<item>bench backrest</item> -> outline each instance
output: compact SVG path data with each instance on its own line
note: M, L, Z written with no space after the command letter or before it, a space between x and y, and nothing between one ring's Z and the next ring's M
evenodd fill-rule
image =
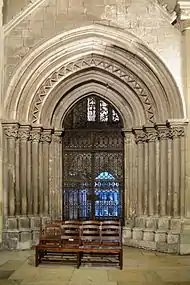
M56 224L52 225L49 225L45 226L45 227L42 231L42 236L47 236L49 237L52 236L50 237L59 236L61 235L61 229L59 225L55 225Z
M98 225L94 225L90 224L90 225L83 224L80 229L80 235L81 245L84 246L88 245L91 246L93 245L100 246L101 242L100 230L100 226Z
M75 224L71 224L70 223L62 225L61 226L61 238L62 244L70 244L75 245L73 244L79 245L80 241L80 225Z
M83 221L85 222L77 221L65 221L64 223L57 225L59 224L48 225L43 229L42 234L43 239L47 236L47 240L52 237L60 237L61 243L64 245L70 245L70 244L78 246L78 245L87 246L121 246L122 241L121 226L120 222L116 220L110 221L92 221Z

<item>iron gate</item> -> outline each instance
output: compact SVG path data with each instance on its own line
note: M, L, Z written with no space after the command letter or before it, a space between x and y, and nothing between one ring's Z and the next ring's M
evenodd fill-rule
M64 179L63 184L63 219L67 220L76 219L86 220L87 219L110 219L117 218L122 219L123 215L123 137L120 129L105 129L101 130L97 130L80 129L66 130L63 140L63 151L64 155L63 162Z

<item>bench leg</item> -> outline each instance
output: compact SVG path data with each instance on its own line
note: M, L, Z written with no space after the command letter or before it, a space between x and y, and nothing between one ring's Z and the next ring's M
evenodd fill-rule
M121 250L119 254L119 260L120 270L124 269L123 268L123 251Z
M39 264L39 252L37 248L36 247L35 260L35 266L37 267Z
M79 253L81 252L77 253L77 268L79 268L81 264L81 253Z

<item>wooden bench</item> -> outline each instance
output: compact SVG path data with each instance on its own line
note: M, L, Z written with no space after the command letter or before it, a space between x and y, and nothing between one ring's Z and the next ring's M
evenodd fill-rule
M82 262L99 262L103 263L110 262L108 258L112 257L112 262L119 264L121 270L123 266L123 255L121 237L121 224L117 221L105 221L101 222L97 221L85 221L82 223L79 221L66 221L65 223L61 223L58 227L54 225L48 226L44 231L40 239L39 243L36 247L36 267L44 260L42 259L47 259L51 260L51 256L69 256L75 257L75 261L78 269Z

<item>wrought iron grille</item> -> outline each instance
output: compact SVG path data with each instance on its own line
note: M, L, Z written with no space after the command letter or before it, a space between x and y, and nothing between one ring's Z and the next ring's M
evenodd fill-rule
M67 126L71 126L65 130L65 134L63 138L63 151L64 155L63 162L64 175L63 188L63 219L110 219L117 218L122 219L123 215L123 137L121 131L121 122L119 116L115 110L107 103L94 96L89 98L84 99L80 102L77 105L67 117ZM91 122L90 126L87 122ZM101 109L103 105L105 108Z

